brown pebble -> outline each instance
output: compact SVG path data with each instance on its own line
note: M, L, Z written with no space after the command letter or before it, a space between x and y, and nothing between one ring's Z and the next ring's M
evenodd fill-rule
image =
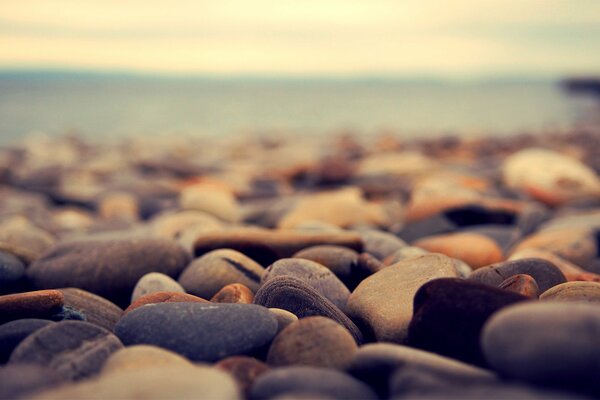
M0 323L7 322L15 319L30 318L41 318L49 316L61 310L64 303L64 295L58 290L41 290L0 296Z
M215 367L222 369L232 375L238 384L243 393L247 394L257 378L264 373L270 370L269 366L255 358L244 356L232 356L224 359L215 364Z
M141 297L134 301L124 312L124 315L131 311L142 306L147 304L151 304L171 302L191 302L208 303L210 302L199 297L188 294L176 292L156 292Z
M228 303L251 304L254 298L254 293L246 286L242 284L238 283L233 283L225 286L214 295L210 300L211 302L218 303Z
M532 276L525 274L518 274L510 277L503 281L498 287L502 289L510 291L532 298L538 298L540 291L536 281Z

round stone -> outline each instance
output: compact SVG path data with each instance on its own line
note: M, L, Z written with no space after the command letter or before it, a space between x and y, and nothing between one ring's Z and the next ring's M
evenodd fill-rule
M30 363L49 367L68 380L77 380L87 378L99 372L108 357L123 346L117 337L108 331L93 324L77 321L63 321L46 326L36 331L23 340L15 349L10 358L10 363Z
M126 314L133 310L145 305L149 304L166 303L178 303L182 302L203 303L210 303L209 301L196 296L184 293L174 292L156 292L141 297L132 303L123 313Z
M212 251L193 261L183 272L179 278L179 282L184 289L189 293L204 298L211 298L220 290L225 286L232 283L240 283L255 291L259 288L261 279L264 273L264 268L253 260L241 253L237 251L229 249L221 249Z
M148 345L134 345L126 347L115 352L107 359L102 368L102 374L113 373L120 373L123 371L136 370L146 368L168 368L180 366L180 365L189 366L193 365L189 360L174 352L159 347Z
M151 272L141 277L134 287L131 299L131 303L143 296L151 293L167 291L170 292L176 292L185 293L185 291L178 282L167 275L156 272Z
M256 358L244 356L233 356L224 359L215 364L215 367L223 370L229 373L236 381L244 394L248 395L250 389L258 377L270 370L269 366Z
M557 285L540 294L540 300L571 301L594 303L600 303L600 282L583 282L575 281L573 282L568 282Z
M482 348L486 358L492 368L507 377L550 386L563 386L578 390L599 390L600 386L598 375L600 355L597 344L597 339L600 334L600 310L596 304L548 302L533 302L516 305L502 310L490 319L484 328L482 336Z
M322 265L312 261L301 259L290 258L286 259L280 259L267 268L265 273L262 279L263 283L279 276L290 276L301 280L313 288L322 295L327 298L334 304L344 312L350 293L348 288L327 268Z
M28 268L27 275L36 288L75 287L86 290L104 297L120 305L128 304L134 287L140 278L149 272L161 272L171 276L177 276L188 263L189 258L184 249L174 242L164 239L141 238L137 239L105 240L91 240L59 244L46 253Z
M268 344L277 332L277 320L266 308L250 304L212 304L190 303L162 303L141 307L125 314L114 329L125 345L140 344L150 344L168 349L195 361L204 361L213 362L232 355L249 354Z
M267 357L267 363L274 366L303 365L338 369L343 370L349 365L357 348L356 343L348 330L329 318L316 316L301 319L291 324L278 334L271 345Z
M459 276L451 259L443 255L431 254L403 261L385 268L362 281L350 296L347 307L350 316L368 327L378 341L404 342L408 333L408 327L413 315L413 298L419 288L428 281L438 278Z
M406 242L391 233L372 229L367 229L359 232L364 246L363 251L376 257L377 259L382 260L389 256L401 248L407 246Z
M309 260L323 265L332 271L338 278L344 282L348 282L352 278L352 274L358 261L358 253L351 249L341 246L323 245L319 245L304 249L296 253L293 257Z
M19 343L32 333L43 327L54 322L42 319L19 319L0 325L0 364L6 363L14 349L18 346Z
M254 297L253 291L246 286L242 284L238 283L234 283L225 286L210 299L211 302L216 303L231 303L248 304L252 304Z

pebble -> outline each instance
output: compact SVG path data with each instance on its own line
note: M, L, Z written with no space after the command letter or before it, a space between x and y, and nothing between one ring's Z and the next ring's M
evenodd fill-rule
M461 360L468 363L485 366L485 362L481 353L479 342L482 328L484 324L492 314L505 307L517 302L528 300L526 296L470 281L453 278L443 278L428 282L421 286L414 297L414 315L409 327L408 340L409 345Z
M356 268L359 254L355 251L346 247L329 245L320 245L306 248L293 255L293 257L313 261L325 266L333 272L341 281L345 283L352 280L352 275Z
M115 335L104 329L90 323L78 321L64 321L48 325L34 332L23 340L14 350L10 358L10 363L30 363L49 367L68 380L78 380L87 378L98 373L106 360L112 353L122 348L122 343Z
M46 251L53 246L56 240L50 233L33 225L29 221L19 218L7 220L0 224L0 250L11 253L19 258L27 265L39 257Z
M254 383L250 391L250 399L255 400L271 399L288 394L300 394L314 396L322 396L340 399L374 400L378 398L370 387L358 380L344 373L332 369L304 366L290 366L273 369L261 375Z
M25 274L25 266L21 260L11 253L0 251L0 293L3 293L11 289L22 279Z
M348 313L353 318L368 327L378 341L404 342L408 333L408 327L413 315L413 298L417 291L424 283L437 278L458 276L456 269L451 259L442 255L431 254L403 261L383 269L362 281L352 293L347 304Z
M64 308L71 310L81 316L87 322L97 325L112 332L114 326L123 314L123 310L115 304L104 298L87 291L75 288L65 288L60 290L64 297Z
M269 310L275 317L277 321L278 325L278 333L282 331L286 327L292 323L298 321L298 317L294 314L286 310L278 308L269 308Z
M102 219L113 220L135 221L139 219L140 210L138 201L135 195L125 192L114 192L104 195L100 200L98 206L98 213Z
M244 254L264 266L268 266L279 259L291 257L300 250L317 245L337 245L347 247L359 251L363 248L361 237L356 234L342 231L338 232L318 232L280 229L272 230L256 228L234 228L226 230L203 233L199 235L194 244L194 250L197 257L214 250L226 248L236 250Z
M538 258L543 259L555 265L565 276L568 281L591 281L600 282L600 275L589 272L557 255L545 250L530 248L528 249L524 249L514 253L509 257L509 261L527 258Z
M254 299L254 294L252 290L246 286L242 284L238 283L233 283L225 286L210 299L211 302L216 303L231 303L248 304L252 304Z
M387 266L394 264L401 261L423 255L429 254L430 252L420 247L412 246L402 247L391 254L382 261Z
M267 357L267 364L274 366L304 365L344 370L350 363L357 348L357 344L347 329L331 319L319 316L314 316L301 319L292 323L280 332L272 342Z
M41 366L33 364L15 364L0 367L0 398L5 399L13 399L29 397L37 392L57 386L64 383L64 378L51 368Z
M156 292L141 297L132 303L125 309L124 314L126 314L142 306L150 304L167 303L179 303L184 302L205 303L209 303L209 301L196 296L184 293L176 292Z
M250 304L213 304L191 303L161 303L142 307L125 314L115 328L115 332L125 345L142 344L150 344L168 349L195 361L213 362L232 355L244 355L258 350L269 343L277 332L277 320L266 308Z
M120 305L128 304L134 287L140 278L149 272L161 272L171 276L177 276L188 263L189 257L181 247L174 242L164 239L142 238L138 239L102 240L92 240L58 244L29 266L26 274L34 286L41 289L71 286L86 290L104 297Z
M594 390L597 394L600 387L598 375L600 355L597 344L597 339L600 334L600 311L595 304L547 302L528 302L503 309L494 315L485 325L482 336L482 350L491 367L506 377L542 385L565 387L578 391Z
M344 311L350 294L348 289L329 269L318 263L308 260L292 258L285 258L277 261L267 268L262 278L263 283L280 276L290 276L301 280L313 288L323 296L327 298L341 310Z
M121 372L149 368L154 368L161 367L168 368L180 366L192 366L193 364L187 359L178 354L160 347L149 345L133 345L121 349L111 354L103 365L102 374L113 373L123 373Z
M170 239L176 239L184 236L186 232L200 232L204 230L217 230L222 228L224 224L215 217L209 214L200 211L188 210L164 213L154 216L151 222L151 228L154 235Z
M525 274L518 274L510 277L501 282L498 288L506 290L531 298L538 298L540 294L540 290L538 285L534 278L529 275Z
M132 302L145 295L157 292L161 292L164 291L185 293L185 289L176 281L167 275L156 272L150 272L141 277L134 287L130 302Z
M469 232L463 233L462 232L426 237L421 239L413 243L414 246L420 247L430 252L441 253L446 255L463 261L474 269L480 268L495 263L502 261L504 257L502 249L497 242L483 235Z
M296 278L288 276L280 276L272 279L265 283L257 292L255 296L254 303L270 308L278 308L289 311L301 319L306 317L315 316L323 316L331 319L337 322L346 328L352 335L357 343L362 343L363 339L363 335L359 329L346 314L337 307L330 301L304 282Z
M64 296L62 292L57 290L41 290L39 291L26 292L0 296L0 323L2 323L18 319L27 318L51 318L62 310L64 303Z
M54 322L42 319L31 319L28 318L24 319L19 319L0 325L0 364L3 364L7 362L11 354L21 341L32 333L41 328Z
M505 280L512 276L523 274L529 275L535 279L540 291L545 291L550 288L566 281L564 274L553 264L545 260L532 258L504 262L492 265L476 270L469 276L469 280L486 284L497 287Z
M540 295L540 300L565 301L570 301L594 303L600 302L600 282L591 282L575 281L573 282L568 282L557 285L547 290Z
M201 183L188 186L182 190L179 201L182 209L187 210L193 210L202 211L212 215L224 221L231 222L235 222L239 220L240 216L240 209L236 198L231 192L221 187L207 183Z
M263 267L247 256L237 251L229 249L218 249L207 253L196 259L183 271L178 280L179 284L189 293L204 298L211 298L220 290L225 286L232 283L242 283L254 292L259 288L262 277L265 271Z
M359 231L362 242L364 246L363 251L372 255L381 261L403 247L407 246L407 243L402 240L391 233L373 229L367 229Z
M163 368L151 368L135 369L102 375L98 378L84 381L80 383L61 386L57 388L42 392L32 397L32 400L88 399L93 400L118 399L136 399L161 400L174 398L194 400L200 397L208 399L229 400L242 400L239 391L233 378L228 374L216 368L201 366L194 366L170 365L167 374Z
M222 360L215 364L215 367L227 372L235 379L242 392L246 396L248 396L250 389L258 377L270 370L269 366L263 362L255 358L246 356L232 356Z

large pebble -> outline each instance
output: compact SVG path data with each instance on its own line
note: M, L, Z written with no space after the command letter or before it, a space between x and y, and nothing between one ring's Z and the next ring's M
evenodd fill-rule
M36 288L76 287L95 293L119 304L128 304L133 288L140 278L149 272L161 272L171 276L177 276L188 263L189 257L183 249L174 242L164 239L141 239L99 240L82 241L59 244L46 253L28 268L27 275Z
M228 356L246 354L256 351L270 342L277 332L277 320L266 308L249 304L212 304L190 303L162 303L142 307L127 313L115 327L115 332L125 345L140 344L150 344L168 349L196 361L216 361Z
M8 295L0 296L0 323L2 323L17 319L28 318L51 318L62 311L64 303L64 297L63 293L57 290L42 290L38 291L26 292Z
M597 342L600 335L600 309L594 304L547 302L534 302L516 305L500 311L489 320L484 328L482 338L482 348L486 358L492 368L507 377L544 385L569 387L576 390L600 390L598 372L600 368L600 352Z
M350 363L357 348L356 342L346 328L331 319L319 316L302 318L291 324L278 334L271 345L267 357L267 362L274 366L303 365L339 369L345 369Z
M181 285L188 293L196 295L200 297L209 299L225 286L232 283L241 283L248 287L254 291L258 290L264 271L263 267L250 258L237 251L229 249L219 249L210 252L195 260L184 270L178 280Z
M348 289L329 269L318 263L309 260L290 258L278 260L268 267L262 279L263 283L279 276L289 276L297 278L303 281L312 287L322 295L327 298L344 312L350 293Z
M261 375L255 382L250 392L250 399L255 400L271 399L288 394L300 394L307 395L311 398L322 396L326 398L373 400L377 398L376 394L364 383L346 374L332 369L303 366L294 366L274 369Z
M256 294L254 301L257 304L270 308L278 308L289 311L294 314L299 318L303 318L311 316L323 316L331 319L339 323L347 329L352 335L357 343L362 343L363 337L361 332L351 320L340 309L310 286L296 278L288 276L280 276L270 280L263 285Z
M48 320L40 319L19 319L0 325L0 364L3 364L7 362L13 350L17 347L20 342L32 333L53 322Z
M522 274L529 275L534 278L541 292L566 281L564 274L553 264L545 260L533 258L503 262L495 264L476 270L469 276L469 280L486 284L497 287L505 280L512 276Z
M290 257L302 249L317 245L341 245L359 251L363 248L360 236L356 234L342 231L338 232L319 232L277 229L273 230L254 228L237 228L199 234L194 246L196 256L200 256L213 250L227 248L239 251L264 266L268 266L278 259Z
M359 231L364 246L363 251L372 255L381 260L382 260L401 248L407 246L406 242L391 233L372 229L368 229Z
M10 363L30 363L49 367L67 379L76 380L87 378L99 372L107 358L114 352L123 347L119 339L109 331L89 323L77 321L62 321L42 328L36 331L23 340L15 349L10 358Z
M293 257L310 260L325 266L329 269L339 278L344 282L350 281L358 260L358 253L355 251L346 247L326 245L320 245L307 248L296 253Z
M350 296L347 307L350 316L359 321L370 329L378 341L404 342L408 333L408 327L413 315L413 298L417 291L424 283L437 278L459 276L451 259L443 255L430 254L403 261L388 267L363 280Z
M132 345L119 350L112 354L105 362L102 369L102 374L113 373L119 373L123 371L157 367L168 368L179 366L191 366L192 364L189 360L174 352L159 347L148 345Z
M148 304L167 303L192 302L197 303L209 303L209 301L196 296L184 293L176 292L155 292L141 297L129 305L129 307L125 309L124 314L126 314L135 309Z
M68 309L82 316L85 321L100 326L112 332L114 326L123 314L123 310L108 300L102 297L87 291L76 288L66 288L60 290L64 297L64 308Z
M132 302L145 295L152 293L164 291L185 293L185 289L176 281L167 275L156 272L151 272L141 277L134 287L130 302Z
M582 282L575 281L573 282L568 282L557 285L540 294L540 300L571 301L594 303L600 303L600 282Z
M433 280L424 284L417 292L414 298L414 315L409 327L408 341L410 345L470 363L481 365L485 364L479 345L480 336L483 325L491 315L502 308L517 302L527 300L526 296L485 285L459 279L446 278Z

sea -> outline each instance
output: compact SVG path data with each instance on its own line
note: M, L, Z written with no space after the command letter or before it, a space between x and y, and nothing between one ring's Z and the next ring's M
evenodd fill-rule
M598 104L591 98L574 96L565 92L556 80L518 78L462 80L374 77L345 78L327 77L235 77L139 75L122 73L0 71L0 144L12 143L32 134L55 135L73 133L99 138L132 135L202 135L267 134L320 135L343 132L364 135L392 133L409 137L443 135L507 135L521 133L566 130L585 122L590 113L597 111Z

